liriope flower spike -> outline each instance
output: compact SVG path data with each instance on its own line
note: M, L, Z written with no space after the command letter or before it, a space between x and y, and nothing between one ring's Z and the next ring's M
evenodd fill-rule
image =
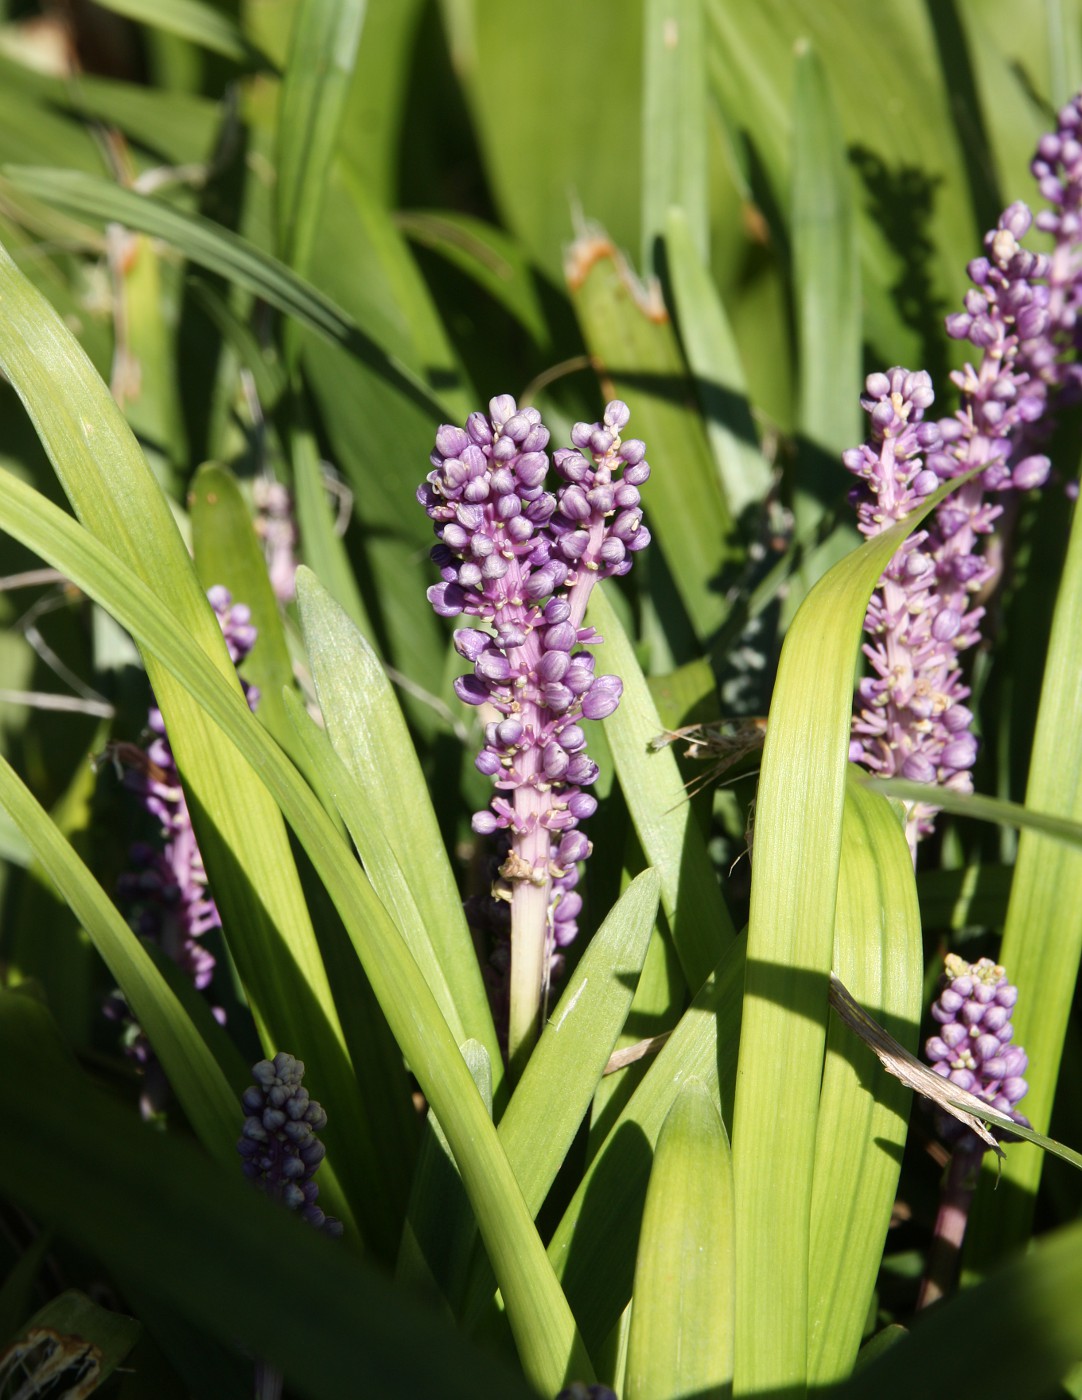
M327 1150L316 1134L327 1124L326 1113L303 1086L304 1063L281 1051L272 1060L261 1060L251 1068L255 1083L245 1090L241 1100L247 1117L237 1146L245 1175L267 1193L329 1236L340 1237L344 1230L340 1221L325 1215L317 1204L318 1188L313 1178Z
M947 954L945 985L930 1011L940 1030L926 1041L925 1053L934 1071L961 1088L972 1092L1026 1127L1029 1122L1016 1107L1029 1088L1022 1076L1029 1062L1023 1048L1012 1044L1013 1034L1011 1015L1019 990L1008 982L1004 969L985 957L971 965L955 954ZM937 1130L947 1143L983 1153L984 1145L958 1120L946 1114L936 1114Z
M947 954L943 989L930 1011L939 1031L926 1041L925 1054L935 1072L982 1099L1023 1126L1031 1126L1017 1106L1028 1090L1023 1075L1028 1063L1025 1052L1013 1043L1011 1015L1019 990L1008 982L1004 969L985 957L972 965L955 954ZM953 1151L941 1187L940 1205L917 1307L924 1307L941 1297L952 1286L986 1144L950 1114L935 1112L936 1130Z
M960 392L959 410L935 424L918 422L933 399L928 377L895 370L869 378L865 405L873 420L870 444L845 455L845 464L864 480L855 493L864 533L874 533L905 514L940 481L976 472L939 506L925 532L896 556L870 607L867 626L875 641L867 651L877 674L861 685L851 756L878 772L970 790L969 772L978 751L954 657L977 643L985 609L975 600L993 584L997 565L982 545L1002 514L1008 494L1044 485L1051 465L1039 447L1051 430L1053 412L1081 397L1082 367L1076 362L1082 338L1078 316L1082 282L1082 97L1061 109L1056 132L1041 138L1031 169L1051 207L1037 215L1037 227L1055 240L1051 255L1028 251L1021 243L1035 221L1023 202L1010 204L984 240L985 253L968 265L972 285L961 312L946 317L949 336L970 342L977 355L951 378ZM918 803L910 809L908 831L912 847L932 830L936 808ZM904 567L917 572L906 580L899 573Z
M208 931L220 927L219 913L207 886L207 878L181 783L160 710L152 706L147 723L154 737L145 751L122 745L116 752L127 765L125 784L138 793L145 807L160 825L161 846L139 841L129 850L131 869L119 878L117 893L137 932L156 939L166 953L189 975L200 991L209 984L216 961L200 940ZM232 661L239 666L254 646L257 634L246 606L234 603L227 589L215 585L207 594L218 618ZM250 706L254 709L259 699L258 688L242 682Z
M475 814L472 825L479 834L507 833L510 844L494 894L510 901L512 933L510 1046L530 1043L535 1033L538 1009L556 951L574 939L579 912L578 867L592 849L578 824L596 811L596 799L585 790L596 780L598 768L587 756L583 720L600 720L616 710L623 686L617 676L595 674L594 658L582 648L602 641L583 621L590 592L598 580L625 574L650 537L642 521L639 488L650 476L643 442L621 437L630 416L626 404L611 402L600 423L574 425L571 447L548 455L549 434L535 408L521 409L506 395L491 399L488 414L473 413L463 429L444 425L437 434L430 475L417 492L440 541L431 552L443 580L427 592L435 611L443 617L471 617L481 624L454 633L455 648L473 669L454 684L463 702L485 708L485 743L475 763L499 791L490 808Z
M850 756L881 776L896 776L971 790L969 771L976 757L976 743L969 731L972 715L964 703L969 694L958 665L958 651L973 638L976 621L960 618L939 586L936 561L942 543L931 529L912 533L892 558L870 601L864 626L871 639L863 648L874 673L859 682ZM939 425L923 417L935 399L929 375L898 368L868 377L861 403L871 421L869 442L842 455L844 463L860 482L851 492L861 532L870 538L909 515L941 482L928 463L943 450ZM935 810L919 803L910 810L907 832L912 846L930 829Z

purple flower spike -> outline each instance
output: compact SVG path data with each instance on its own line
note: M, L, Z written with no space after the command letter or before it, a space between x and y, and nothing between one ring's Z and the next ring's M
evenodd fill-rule
M1009 1016L1018 996L1017 988L1008 983L1004 969L985 957L971 965L954 953L945 958L946 971L940 995L930 1011L939 1028L925 1043L925 1054L935 1072L982 1098L1023 1126L1029 1127L1029 1120L1015 1107L1029 1088L1022 1076L1029 1062L1023 1049L1011 1044L1014 1030ZM954 1117L937 1111L935 1126L946 1143L969 1154L982 1154L984 1145Z
M859 683L851 756L878 774L970 790L969 769L976 758L976 744L968 734L959 735L957 721L970 690L962 684L957 654L977 625L981 610L956 611L967 605L941 590L937 565L942 541L924 529L910 536L891 560L869 604L864 627L871 639L863 648L874 673ZM861 532L870 537L909 515L928 492L928 462L943 450L939 425L923 419L934 398L929 375L895 368L886 373L869 375L862 404L873 425L868 443L843 455L844 464L859 480L851 494ZM907 832L912 846L931 829L935 809L917 803L910 810Z
M431 471L417 493L440 539L431 554L443 580L427 594L439 616L476 618L480 626L456 631L455 648L474 668L454 685L460 700L483 709L485 744L476 762L501 795L472 821L477 833L508 832L509 846L493 894L512 903L512 1048L532 1038L538 1003L551 974L557 951L574 938L581 898L572 891L590 843L569 843L577 826L597 805L582 789L594 783L598 769L586 756L580 721L602 719L616 710L622 688L618 677L595 675L593 656L580 648L602 641L582 623L594 583L629 572L634 554L651 538L643 522L639 489L650 476L643 442L621 436L631 414L619 400L609 404L600 423L574 425L571 447L548 455L549 433L537 412L504 395L491 400L488 415L473 413L463 428L443 425L437 433Z
M1025 203L1012 203L984 239L985 255L971 262L964 310L946 318L948 335L969 341L979 355L951 377L961 394L958 412L935 423L922 421L934 398L928 376L898 369L868 378L863 405L872 420L869 443L842 455L844 463L860 480L852 495L863 534L872 536L907 514L942 481L978 471L941 504L927 529L909 539L891 562L868 609L866 628L873 640L865 649L875 674L860 684L850 756L876 772L971 791L970 770L977 756L957 658L979 640L984 609L974 601L995 583L996 563L980 546L1002 512L1005 493L1041 487L1048 479L1050 460L1037 449L1052 429L1052 410L1082 397L1082 324L1078 315L1082 289L1082 96L1060 111L1057 131L1042 138L1031 168L1052 208L1038 215L1036 225L1055 239L1051 255L1032 253L1020 245L1034 221ZM933 829L935 807L913 804L906 829L912 848Z
M271 1060L262 1060L252 1067L254 1084L244 1091L242 1102L246 1115L243 1132L237 1144L245 1175L271 1196L331 1237L340 1237L344 1231L340 1220L326 1216L316 1203L319 1190L313 1178L327 1150L315 1134L327 1124L326 1113L303 1086L304 1063L281 1051Z
M131 744L114 745L112 753L126 768L124 780L159 825L161 845L138 841L129 850L129 869L118 878L117 898L136 932L154 939L190 978L199 991L208 988L217 961L201 940L206 933L221 926L219 912L207 886L207 877L161 712L152 706L147 723L153 736L145 751ZM228 590L219 585L208 590L207 597L217 616L232 661L239 666L254 646L257 633L246 605L234 604ZM134 1057L145 1063L150 1053L141 1033L135 1032L129 1048ZM258 705L259 689L241 680L250 708ZM107 1005L109 1014L115 1016L121 1004L114 997Z
M937 1030L925 1043L925 1054L936 1073L987 1102L1021 1126L1030 1127L1028 1119L1015 1107L1028 1091L1023 1075L1028 1060L1022 1048L1012 1045L1011 1013L1018 996L1017 988L1007 982L1005 971L986 957L971 965L955 954L947 954L939 998L930 1009ZM921 1309L943 1296L953 1285L986 1144L952 1115L935 1109L936 1130L952 1152L941 1186L940 1202L917 1305Z

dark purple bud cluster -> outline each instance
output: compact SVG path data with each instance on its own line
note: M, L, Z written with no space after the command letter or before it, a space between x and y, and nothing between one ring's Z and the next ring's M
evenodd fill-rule
M438 615L476 617L483 626L456 631L453 644L473 670L455 682L456 694L467 704L486 707L485 744L475 763L501 794L472 820L477 833L510 832L511 850L501 869L505 898L521 883L548 889L550 941L564 947L575 935L581 899L574 891L579 865L592 849L577 825L596 810L596 800L585 791L597 778L580 721L603 719L617 708L623 687L618 677L595 674L594 657L582 648L602 640L583 621L589 594L596 581L629 572L633 554L647 545L651 536L642 522L639 487L650 477L642 441L620 438L630 414L623 402L610 402L600 423L575 425L571 448L548 455L549 434L535 408L520 409L509 395L491 400L488 414L471 414L464 429L445 425L438 430L430 475L417 492L441 542L431 551L443 581L427 591ZM557 489L546 489L553 470Z
M344 1231L341 1222L325 1215L316 1203L319 1190L313 1178L327 1151L316 1133L327 1125L326 1113L303 1086L304 1063L281 1051L272 1060L262 1060L251 1068L255 1084L246 1089L241 1099L247 1117L237 1149L242 1158L242 1171L266 1193L331 1237L340 1237Z
M126 765L125 784L136 793L160 826L161 846L139 841L129 849L130 869L118 879L117 896L137 933L156 939L165 951L191 978L200 991L210 983L216 959L199 941L208 931L220 927L219 912L208 890L206 873L160 709L150 708L148 726L154 736L145 751L129 745L116 746L115 754ZM216 613L233 663L238 666L253 648L257 634L246 605L234 605L227 589L215 585L206 595ZM249 705L254 709L259 699L258 689L242 681Z
M1004 969L985 957L971 965L955 954L946 955L944 985L930 1012L940 1029L926 1041L925 1053L934 1071L958 1087L975 1094L1023 1126L1029 1127L1029 1120L1015 1107L1027 1092L1028 1085L1022 1076L1029 1062L1023 1048L1011 1044L1014 1033L1010 1015L1019 995L1016 987L1008 983ZM942 1112L936 1112L937 1129L948 1144L981 1151L978 1138L958 1120Z

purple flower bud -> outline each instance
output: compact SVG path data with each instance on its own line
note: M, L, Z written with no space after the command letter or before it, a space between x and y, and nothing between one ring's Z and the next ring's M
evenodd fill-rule
M930 784L935 782L936 774L936 767L929 758L922 753L915 752L907 756L902 765L902 775L910 781L921 783Z
M453 635L453 643L458 654L472 663L476 661L491 644L491 639L483 632L478 629L457 629Z
M586 820L596 812L597 802L590 794L579 792L573 792L568 799L568 810L576 821Z
M1011 474L1012 485L1019 490L1030 490L1044 485L1048 478L1051 464L1047 457L1038 455L1025 458L1014 467Z
M548 651L542 656L537 668L539 677L545 684L562 681L571 665L571 659L568 653L564 651Z
M566 833L561 840L557 849L556 861L559 866L566 867L573 865L586 859L590 852L590 843L583 833L577 830Z
M551 781L559 780L565 776L569 762L569 755L555 742L551 742L544 750L542 758L542 766L546 778Z
M603 719L612 714L618 706L622 693L622 683L617 676L600 676L595 679L590 689L583 698L582 711L585 718L593 720Z
M458 698L468 705L475 706L483 704L489 697L489 691L487 685L475 675L456 677L453 683L453 687Z

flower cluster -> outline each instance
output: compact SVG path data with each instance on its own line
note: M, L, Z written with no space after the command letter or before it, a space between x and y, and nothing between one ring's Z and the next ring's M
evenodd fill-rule
M200 991L210 983L215 963L214 955L200 942L204 934L221 926L218 910L207 888L207 877L161 712L152 706L147 723L153 737L145 751L130 745L117 746L114 753L126 764L125 784L136 792L160 828L161 846L137 841L129 851L130 869L119 878L116 892L137 933L156 939L162 948L190 977ZM233 603L227 588L214 586L207 595L219 621L232 661L238 666L251 650L257 638L248 607ZM258 689L242 681L249 705L254 709L259 699Z
M947 954L943 989L930 1011L940 1030L926 1041L925 1053L934 1071L957 1086L976 1095L1027 1128L1030 1122L1015 1106L1027 1092L1027 1082L1021 1077L1029 1062L1023 1048L1010 1044L1014 1033L1010 1014L1017 1000L1018 988L1008 983L1004 969L985 957L971 965L955 954ZM946 1142L966 1150L983 1150L976 1136L953 1117L939 1111L936 1116L938 1130Z
M866 628L874 640L865 649L875 673L860 685L851 756L876 772L970 791L969 770L978 754L956 658L978 641L984 610L975 600L994 583L996 566L980 545L1002 513L1004 494L1041 487L1049 476L1050 460L1036 449L1050 430L1052 408L1079 395L1080 369L1069 357L1077 349L1082 245L1082 143L1082 98L1060 112L1058 131L1042 139L1032 168L1053 208L1038 216L1037 225L1056 240L1052 255L1032 253L1020 245L1034 220L1024 203L1011 204L985 239L985 255L969 263L970 289L961 312L946 318L947 333L980 351L979 361L951 375L961 394L957 413L936 423L922 421L934 398L928 376L897 369L869 377L862 403L872 420L870 442L843 455L844 463L861 481L852 494L864 533L871 536L907 514L941 482L974 473L938 507L927 529L910 539L891 562L869 607ZM911 846L931 831L936 808L916 803L908 815Z
M970 789L969 771L978 751L969 727L972 718L957 662L958 652L976 640L980 610L958 611L953 599L941 590L938 566L943 544L934 528L913 533L893 556L869 604L864 627L872 640L863 647L874 673L860 681L850 756L879 774ZM843 455L844 464L860 481L851 493L861 532L870 537L905 517L940 485L940 477L930 464L942 458L943 443L939 424L923 419L934 398L929 375L895 368L888 373L869 375L861 402L871 421L870 442ZM934 809L919 805L910 812L908 829L911 842L930 831Z
M1054 244L1049 262L1047 308L1054 340L1061 352L1078 352L1082 347L1082 326L1079 321L1082 291L1079 275L1082 270L1082 95L1078 95L1059 112L1056 132L1041 137L1031 168L1041 194L1051 207L1037 214L1036 228L1052 237ZM1082 368L1074 357L1066 359L1045 362L1040 369L1045 381L1057 385L1065 400L1076 401L1082 387Z
M315 1133L326 1126L327 1114L303 1086L304 1063L281 1051L272 1060L262 1060L251 1068L255 1083L246 1089L241 1099L247 1117L237 1146L245 1175L267 1193L329 1236L338 1237L344 1232L341 1222L325 1215L317 1204L318 1188L313 1178L327 1150Z
M481 625L455 631L454 647L473 669L454 684L464 703L485 708L485 743L475 763L499 791L491 806L472 818L478 834L510 833L510 846L495 894L511 900L513 944L517 928L545 928L547 956L573 939L582 900L576 891L578 864L590 854L590 842L577 827L596 810L596 800L586 790L599 772L587 755L583 720L600 720L617 709L623 685L616 676L595 674L594 657L583 648L602 640L583 621L590 592L597 581L629 572L633 554L647 545L651 536L642 522L639 488L650 476L643 442L621 437L630 415L623 402L610 402L600 423L574 425L571 448L548 454L549 434L535 408L521 409L507 394L491 400L488 414L473 413L463 429L444 425L437 434L431 472L417 492L440 541L431 552L443 580L427 592L439 616L476 618ZM557 489L545 489L554 468Z

